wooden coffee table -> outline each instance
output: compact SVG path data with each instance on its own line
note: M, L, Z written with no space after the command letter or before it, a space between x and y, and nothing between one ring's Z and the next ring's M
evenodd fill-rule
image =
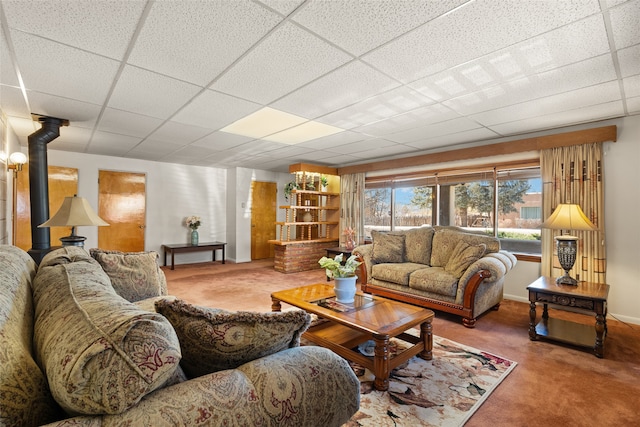
M330 349L347 360L357 363L371 370L375 376L374 387L379 390L387 390L389 386L389 375L391 370L405 362L415 355L427 360L432 360L432 322L434 315L432 310L358 292L354 304L342 304L336 303L332 285L324 284L314 284L288 290L271 293L273 311L281 311L281 301L302 309L326 320L311 327L304 333L303 337L316 344ZM389 354L389 341L394 337L412 345L394 357ZM357 346L372 339L375 343L374 355L370 358L357 351ZM420 337L410 335L405 331L420 325Z

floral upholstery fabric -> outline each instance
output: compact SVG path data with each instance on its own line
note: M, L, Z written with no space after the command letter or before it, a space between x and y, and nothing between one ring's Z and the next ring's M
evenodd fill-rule
M173 376L181 357L178 338L169 322L161 315L143 310L116 294L107 276L98 263L80 247L64 247L46 255L33 282L35 313L34 340L37 361L46 374L52 395L68 414L112 414L121 413L137 403L145 395L163 385ZM62 264L55 265L58 259Z
M411 275L409 283L410 288L433 293L450 297L455 297L458 286L458 278L441 267L431 267L416 271L413 275Z
M405 246L405 236L400 234L396 234L379 232L374 230L372 231L373 247L373 260L377 263L399 263L404 262Z
M90 251L91 256L96 259L108 276L116 293L129 301L134 302L149 298L167 294L166 277L157 262L158 256L157 252L128 252L110 251L93 248Z
M426 265L407 262L405 263L387 263L377 264L372 266L372 276L377 279L407 286L409 285L409 278L411 274L418 270L428 268Z
M411 229L402 232L405 236L405 260L408 262L426 265L430 265L432 249L432 240L435 230L429 226L420 227Z
M221 370L235 368L249 361L292 347L298 346L301 334L307 329L310 323L310 316L302 310L266 313L242 312L230 312L218 309L194 306L179 300L174 301L157 301L156 306L157 311L167 317L175 329L180 341L183 352L182 367L189 377L195 377Z
M430 265L434 267L445 267L458 243L462 241L471 245L486 244L486 253L500 252L500 243L498 239L490 236L479 234L461 232L449 229L441 229L434 232L432 247L432 253Z
M45 377L32 357L33 319L33 306L30 284L36 272L35 263L27 253L13 246L0 245L0 336L2 340L0 347L0 426L35 426L51 422L62 417L61 412L48 389Z
M486 250L486 245L484 244L471 245L464 241L459 241L452 253L444 268L446 272L451 273L454 277L459 278L469 266L483 256Z

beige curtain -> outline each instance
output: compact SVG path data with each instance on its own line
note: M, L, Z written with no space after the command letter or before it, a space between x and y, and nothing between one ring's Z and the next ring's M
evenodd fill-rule
M599 229L598 231L571 231L572 235L579 237L577 259L570 273L573 278L590 282L606 283L606 270L604 216L603 152L601 142L542 150L541 155L541 172L543 184L543 202L542 209L543 219L547 218L560 203L572 203L580 205L585 214ZM560 230L542 229L542 249L541 270L543 275L557 277L564 274L557 260L554 237L560 234Z
M358 173L356 174L341 175L340 180L341 185L340 204L341 213L340 214L340 228L341 232L340 241L340 245L343 246L345 238L342 232L345 228L350 227L356 231L356 244L364 243L364 199L365 173Z

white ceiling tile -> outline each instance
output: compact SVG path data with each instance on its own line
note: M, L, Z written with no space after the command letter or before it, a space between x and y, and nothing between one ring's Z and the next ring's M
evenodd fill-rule
M364 140L371 139L371 137L354 132L348 131L338 133L319 138L299 144L297 146L318 149L326 149L336 147L342 145Z
M288 15L301 4L305 0L259 0L260 3L264 4L280 13L284 15Z
M203 127L210 129L219 129L234 122L239 119L248 115L256 111L262 107L261 105L221 93L210 90L206 90L200 94L174 116L171 120L185 124Z
M125 135L96 131L93 136L87 150L89 154L120 156L124 156L139 143L141 142L141 138L128 136Z
M216 131L194 142L192 145L206 147L216 151L220 151L241 145L252 140L252 138L228 133L224 132Z
M27 106L21 90L15 87L0 85L0 107L6 115L11 116L21 117L29 120L31 112Z
M296 111L297 115L311 119L321 116L398 86L398 83L358 61L354 61L321 78L274 103L272 107L289 112Z
M0 31L0 83L10 86L19 86L19 82L16 75L15 68L5 36L3 31Z
M64 126L60 128L60 135L56 138L47 144L48 149L55 150L65 151L84 152L89 144L92 131L89 129L70 126Z
M163 120L156 118L110 108L106 108L96 129L103 131L136 137L145 137L160 126L163 122Z
M568 24L600 11L597 0L585 1L578 0L557 2L524 1L516 0L494 0L489 1L468 2L464 6L405 35L364 56L364 60L392 76L406 83L474 59L551 30L559 26Z
M182 0L154 2L129 59L129 63L203 86L208 84L278 23L282 18L261 6L252 2L227 1L223 0L195 1Z
M172 161L190 163L192 163L198 159L204 158L211 155L215 153L215 151L205 147L190 145L191 146L186 146L174 152L170 155Z
M435 18L465 2L467 0L428 1L420 0L407 0L391 2L379 1L356 0L347 2L335 1L323 1L309 2L293 19L311 30L355 55L360 55L387 42L392 39Z
M410 111L433 102L429 99L410 87L402 86L332 113L322 117L318 118L318 121L345 129L349 129L369 124Z
M549 129L566 125L568 123L576 124L589 122L595 120L617 117L624 115L623 105L621 101L612 101L614 102L605 103L560 113L551 114L523 120L492 126L491 129L500 134L505 136L539 130Z
M620 67L621 77L627 77L633 75L640 74L640 44L624 49L617 51Z
M422 150L427 150L462 144L472 142L493 139L499 136L497 133L485 128L479 128L458 132L456 132L427 139L420 141L410 143L409 145Z
M338 153L347 154L351 154L355 155L359 152L367 152L371 150L375 150L389 147L397 145L396 143L388 140L382 139L371 139L369 140L355 142L334 147L332 151Z
M172 153L182 148L184 146L181 144L174 144L167 142L149 139L143 141L130 151L129 154L133 154L135 153L148 155L153 156L154 160Z
M616 79L615 69L610 55L602 55L602 56L564 67L510 81L500 85L487 88L471 94L448 100L443 102L446 106L463 115L472 114L495 109L518 103L590 86Z
M414 142L418 142L422 140L430 139L435 137L464 131L474 129L481 127L479 124L466 118L461 117L447 121L418 127L404 131L390 134L385 136L386 139L400 143L404 143L408 145L415 146Z
M231 147L227 151L239 154L250 155L254 155L263 154L279 150L289 146L285 144L269 142L261 140L253 140L243 144Z
M640 75L637 75L623 79L624 90L627 97L635 97L640 96Z
M427 124L447 121L459 117L459 115L450 109L441 104L435 104L422 107L394 117L376 122L372 124L357 128L354 130L362 133L377 136L382 136L391 134L397 132L423 126Z
M18 64L25 85L30 90L66 97L96 104L102 104L105 100L118 68L118 62L110 59L24 33L12 31L12 39L15 47Z
M28 95L32 112L37 114L65 119L69 120L71 125L79 127L93 129L100 112L102 106L89 103L72 100L67 98L29 91Z
M640 114L640 97L633 97L635 98L631 98L627 99L627 108L629 113L632 114Z
M21 138L21 145L26 146L27 142L26 137L31 134L40 129L41 125L38 124L31 119L24 118L20 117L13 117L9 116L8 119L9 124L13 130L16 135Z
M619 85L617 81L613 81L605 83L539 99L489 111L470 116L473 119L486 126L488 126L555 113L559 113L563 111L576 109L582 106L594 105L621 99L621 95Z
M203 137L211 133L212 131L206 128L187 125L171 121L166 122L151 134L149 135L148 139L156 141L160 141L178 145L186 145Z
M640 43L640 0L633 0L614 8L610 10L610 16L613 32L613 36L616 49L620 49Z
M252 101L266 104L284 95L343 64L351 60L350 56L295 25L290 23L285 23L271 34L229 71L213 84L212 88L227 93Z
M353 156L360 156L364 159L382 159L395 156L404 155L411 153L415 153L416 149L413 147L402 144L396 143L387 147L379 148L372 150L362 151L358 153L352 153Z
M31 3L30 7L25 7L25 0L2 0L4 9L12 28L25 32L35 34L71 46L98 53L116 59L121 59L125 52L147 1L140 0L112 1L42 0Z
M110 107L139 114L165 119L172 115L198 92L200 87L131 66L126 66L122 73L109 102Z

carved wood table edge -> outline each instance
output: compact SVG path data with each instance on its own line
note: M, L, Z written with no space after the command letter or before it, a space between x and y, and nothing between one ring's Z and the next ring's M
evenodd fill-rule
M304 338L316 344L329 349L344 358L371 370L375 374L374 387L378 390L388 390L390 371L416 355L426 360L431 360L433 343L432 322L435 313L431 310L384 298L358 292L352 310L348 307L328 308L318 304L335 298L332 285L319 283L271 293L273 312L281 311L281 301L311 313L327 321L314 324L303 334ZM390 338L396 338L412 345L394 356L390 355L389 346ZM375 344L373 357L368 357L355 350L357 346L372 339ZM408 329L419 327L420 337L407 333Z

